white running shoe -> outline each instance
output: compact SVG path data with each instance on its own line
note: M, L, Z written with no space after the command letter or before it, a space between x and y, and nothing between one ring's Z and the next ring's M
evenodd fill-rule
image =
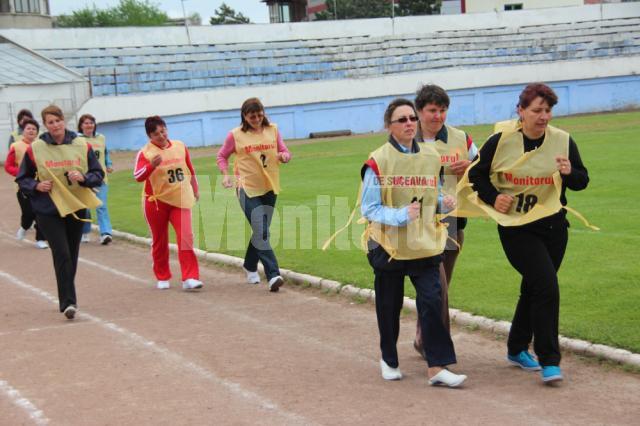
M457 387L463 384L463 382L467 379L467 375L459 375L451 372L443 368L441 371L431 378L429 380L429 385L435 386L436 385L444 385L450 387Z
M269 280L269 291L272 292L278 292L280 287L284 284L284 281L282 277L278 275L274 277Z
M159 280L157 283L157 289L165 290L170 288L170 282L166 280Z
M86 233L88 234L82 234L81 241L83 243L87 243L91 241L90 234Z
M76 306L70 305L64 309L63 314L64 314L66 318L70 320L74 318L77 310Z
M243 267L243 271L244 270L246 274L247 282L250 284L259 284L260 282L260 277L258 271L252 272Z
M23 229L25 228L20 227L16 233L16 239L19 240L23 240L25 236L27 230Z
M112 236L109 234L102 234L100 238L100 244L103 245L107 245L111 243L112 241Z
M183 281L182 285L184 290L189 290L198 289L202 288L203 285L204 284L200 281L196 279L190 278L184 281Z
M47 241L43 240L40 240L36 241L36 246L40 249L48 249L49 247Z
M393 368L388 365L385 361L381 359L380 362L381 372L383 379L388 380L399 380L403 377L399 367Z

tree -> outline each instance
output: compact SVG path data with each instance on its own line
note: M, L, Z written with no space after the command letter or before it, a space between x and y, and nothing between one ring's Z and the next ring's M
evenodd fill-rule
M235 24L246 24L251 23L249 19L241 13L236 12L233 8L229 7L224 1L219 8L214 11L215 15L210 18L210 25Z
M336 15L338 19L357 19L370 18L387 17L391 16L391 9L390 0L326 0L327 10L316 14L316 20L334 20ZM337 14L335 13L337 8Z
M440 14L441 0L400 0L396 2L396 16L408 16L423 15Z
M117 6L105 9L98 9L95 5L74 11L71 15L62 15L57 18L56 25L59 27L105 27L128 26L157 26L165 24L169 19L166 13L160 10L158 6L149 2L149 0L121 0Z

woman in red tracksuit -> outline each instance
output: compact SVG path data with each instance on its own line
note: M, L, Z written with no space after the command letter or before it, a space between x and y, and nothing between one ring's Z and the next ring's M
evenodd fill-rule
M198 262L193 249L193 234L191 220L191 209L199 197L197 181L187 148L182 142L168 139L166 123L158 116L151 116L145 120L145 129L150 141L137 153L134 177L138 182L144 182L143 199L144 214L152 234L152 245L153 267L158 289L169 289L171 274L169 263L168 228L170 222L175 231L178 248L178 256L182 274L182 285L185 290L200 289L202 285L199 276Z

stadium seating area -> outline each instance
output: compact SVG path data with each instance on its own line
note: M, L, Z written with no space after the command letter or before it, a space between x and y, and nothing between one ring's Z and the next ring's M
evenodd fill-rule
M498 66L592 58L631 56L640 54L640 17L632 18L492 29L439 31L426 35L413 36L408 34L390 37L348 37L278 42L139 47L94 49L42 49L37 52L55 60L89 78L92 84L93 96L104 96L149 93L163 91L190 90L270 84L317 80L373 77L406 72L415 72L446 68Z

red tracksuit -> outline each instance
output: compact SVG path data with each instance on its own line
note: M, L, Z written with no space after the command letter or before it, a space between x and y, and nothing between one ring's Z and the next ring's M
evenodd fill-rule
M143 211L152 235L153 272L158 280L169 280L171 276L169 261L169 246L168 225L171 224L175 231L178 248L178 255L183 281L190 278L199 279L199 271L198 262L193 249L193 236L191 216L191 209L175 207L159 200L149 202L147 197L153 194L149 177L155 169L140 151L137 155L134 173L134 178L139 182L144 182L144 191L146 195L143 200ZM185 146L185 161L191 173L191 183L194 193L198 193L198 186L194 171L187 148ZM171 147L171 141L167 147Z

